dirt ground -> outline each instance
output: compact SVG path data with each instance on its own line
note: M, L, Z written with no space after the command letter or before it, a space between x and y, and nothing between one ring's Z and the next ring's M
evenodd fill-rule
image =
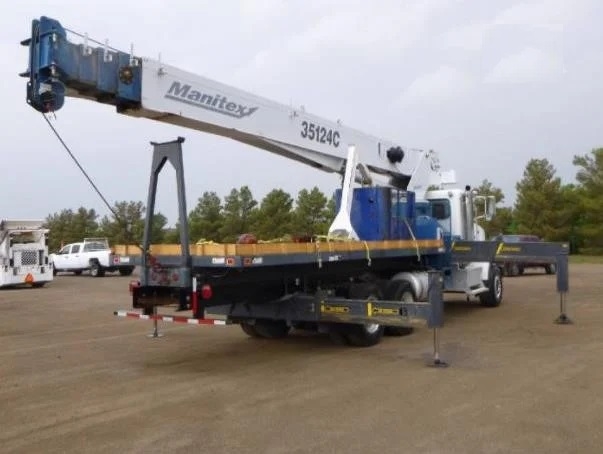
M146 338L152 327L149 322L113 317L114 309L129 309L128 279L113 275L102 278L59 276L45 289L0 290L0 452L41 453L69 452L138 453L162 452L257 453L601 453L603 429L603 265L571 265L570 274L569 314L576 324L563 326L552 323L559 311L554 277L540 274L505 279L505 302L492 310L462 300L446 303L446 325L442 331L442 357L451 364L447 369L429 368L432 333L425 327L404 338L388 338L373 348L336 347L324 336L296 333L284 341L250 339L236 326L218 327L160 324L162 339Z

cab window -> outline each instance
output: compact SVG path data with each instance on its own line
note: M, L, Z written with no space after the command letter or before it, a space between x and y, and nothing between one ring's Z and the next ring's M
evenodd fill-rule
M447 233L451 232L451 214L450 201L446 199L441 199L437 200L431 200L431 211L432 217L436 219L441 228Z

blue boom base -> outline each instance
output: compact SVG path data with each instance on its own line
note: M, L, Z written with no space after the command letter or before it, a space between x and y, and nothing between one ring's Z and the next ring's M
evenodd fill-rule
M381 187L365 187L361 188L354 188L352 197L351 222L360 239L366 241L402 240L419 239L438 239L438 225L436 220L429 215L431 211L428 203L415 204L415 192ZM342 190L338 189L335 193L336 211L338 211L341 205Z

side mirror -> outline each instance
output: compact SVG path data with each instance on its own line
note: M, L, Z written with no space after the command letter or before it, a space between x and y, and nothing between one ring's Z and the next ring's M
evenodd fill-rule
M496 200L494 196L485 196L476 195L474 198L474 208L476 213L475 220L483 219L486 221L491 221L495 214L496 210Z
M496 200L494 196L489 196L487 197L486 206L486 215L485 217L487 221L488 221L492 220L496 213Z

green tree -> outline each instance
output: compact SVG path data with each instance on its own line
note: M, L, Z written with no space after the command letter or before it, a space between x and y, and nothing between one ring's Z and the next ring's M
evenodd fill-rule
M496 214L492 220L488 222L483 222L482 226L486 229L487 238L497 235L501 233L506 234L512 234L516 233L516 226L514 220L513 207L501 207L497 209Z
M334 193L329 199L328 203L327 204L326 211L327 215L326 218L327 230L334 220L337 213L336 212L336 201Z
M332 219L327 197L315 186L310 191L303 189L298 193L293 218L293 229L296 234L305 235L326 234L329 226Z
M516 183L517 197L515 205L515 216L517 223L518 233L534 234L548 240L562 236L565 228L559 209L562 204L562 190L561 179L557 177L555 167L546 159L534 159L529 160L523 173L522 179Z
M109 239L110 244L141 244L144 230L144 214L145 210L143 202L137 201L119 201L114 203L113 210L117 215L112 214L111 216L106 215L101 219L100 226L101 234Z
M282 237L287 234L291 234L293 219L293 211L292 213L293 200L291 196L281 189L274 189L265 196L262 200L256 215L253 230L258 239L268 240Z
M163 243L170 244L179 244L180 242L179 226L177 223L176 226L172 228L167 228L164 230ZM191 241L191 242L195 243L195 241L194 237Z
M49 247L51 251L55 251L63 244L74 242L81 241L86 237L91 237L97 235L99 226L97 222L98 215L94 209L88 209L81 207L74 212L72 209L64 209L57 213L51 214L46 217L45 222L46 228L50 229L49 238Z
M251 191L248 186L243 186L239 189L233 188L228 196L225 197L223 213L223 223L220 232L221 241L226 242L234 242L241 233L250 233L257 210L257 202L253 197Z
M505 197L503 191L487 179L483 179L481 183L476 189L479 195L486 196L494 196L496 204L499 204L503 202Z
M114 204L113 209L117 216L112 214L111 216L105 215L101 220L99 234L108 238L110 244L141 244L143 239L145 220L145 207L142 201L119 201ZM160 243L164 241L165 227L167 224L167 218L161 213L155 213L153 217L151 232L151 243Z
M216 241L220 241L220 230L223 224L224 218L222 211L222 205L220 197L214 192L204 192L202 196L198 200L197 206L190 212L188 221L189 223L190 238L193 243L202 239Z
M151 242L156 244L165 242L165 237L167 232L166 227L168 223L167 217L161 213L155 213L153 217L151 233Z
M573 213L574 215L572 226L575 234L577 233L586 247L597 249L595 252L603 253L603 148L592 149L590 154L574 156L573 164L578 167L576 178L579 185L575 190L574 197L574 201L579 207L579 213Z

